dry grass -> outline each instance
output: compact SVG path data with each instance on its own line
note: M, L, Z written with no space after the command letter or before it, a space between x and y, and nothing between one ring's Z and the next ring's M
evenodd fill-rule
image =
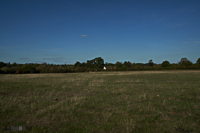
M165 73L200 73L200 70L161 70L159 71L124 71L120 72L122 71L118 72L102 72L101 75L126 75L141 74L150 74Z
M200 132L200 116L199 111L200 107L199 103L200 97L200 71L188 70L186 71L148 71L114 72L79 73L57 74L48 74L0 75L0 124L0 132L9 132L9 127L13 125L18 126L23 125L27 127L26 132L114 132L176 132Z

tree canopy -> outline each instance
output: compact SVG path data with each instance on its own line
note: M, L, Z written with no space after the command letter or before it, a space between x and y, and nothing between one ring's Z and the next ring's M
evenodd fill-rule
M44 62L44 63L39 64L35 63L23 64L18 64L15 62L12 64L8 63L0 62L0 72L1 74L12 73L17 73L15 74L22 73L59 73L78 72L101 71L120 71L139 70L166 70L185 69L200 69L200 57L196 62L196 64L194 64L189 60L186 58L181 58L181 60L177 63L171 63L170 65L170 62L166 60L164 61L160 64L155 64L151 58L148 63L131 63L130 61L126 61L122 62L118 61L115 63L111 63L107 62L104 64L104 59L100 57L95 58L82 63L78 61L73 65L68 65L66 64L62 65L48 64ZM106 67L106 70L103 70L104 65Z
M166 60L162 62L162 67L169 67L170 65L169 61Z

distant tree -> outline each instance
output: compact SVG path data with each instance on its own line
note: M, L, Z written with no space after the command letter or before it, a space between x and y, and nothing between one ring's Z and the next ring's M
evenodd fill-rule
M48 64L44 62L43 63L38 66L46 67Z
M100 58L102 57L98 57L96 58L91 60L87 60L87 63L85 64L87 68L94 69L103 69L104 63L104 59Z
M141 67L145 65L142 63L137 63L134 65L138 66L142 66Z
M128 62L126 61L125 60L123 64L124 68L128 68Z
M86 67L90 69L89 70L94 68L95 67L95 63L94 60L87 60Z
M86 63L84 62L82 62L81 65L81 67L86 67Z
M103 69L104 64L104 60L100 57L98 57L94 59L95 61L95 67L102 69Z
M198 58L198 61L197 59L196 64L200 64L200 58Z
M122 69L120 68L124 65L120 62L116 62L115 65L117 69Z
M108 66L108 62L105 62L104 66Z
M131 62L127 61L129 62L125 61L123 64L123 69L127 69L131 67Z
M9 63L5 63L7 67L11 67L10 61Z
M88 69L84 67L79 67L77 70L77 72L84 72L88 71Z
M114 67L115 64L111 63L108 63L108 66L110 66Z
M193 63L186 58L182 58L180 62L177 63L180 65L187 66L191 66Z
M113 70L115 65L116 64L110 63L106 63L108 64L104 66L106 66L106 70Z
M32 73L36 72L36 70L33 64L25 64L20 68L22 69L22 73Z
M17 63L15 61L14 63L10 65L13 67L17 66Z
M8 67L6 66L0 69L4 72L3 73L15 74L14 73L16 72L16 68L12 67Z
M6 66L1 69L3 72L4 73L9 73L10 69L10 68Z
M132 67L135 67L136 65L136 63L132 63Z
M7 65L3 62L0 62L0 68L4 67L5 66Z
M81 65L82 64L78 61L77 61L74 66L76 67L80 67Z
M129 60L127 64L127 65L129 69L132 65L132 64Z
M170 64L169 61L166 60L162 62L162 67L169 67Z
M152 59L150 60L149 60L148 64L150 65L148 66L153 66L154 64Z

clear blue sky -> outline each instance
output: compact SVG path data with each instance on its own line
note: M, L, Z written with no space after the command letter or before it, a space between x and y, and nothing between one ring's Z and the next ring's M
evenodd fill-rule
M146 63L151 59L156 63L162 63L165 59L172 63L177 63L182 57L186 57L194 63L200 56L200 0L0 0L0 61L14 63L42 63L42 62L58 64L73 64L77 61L83 62L96 57L102 57L105 62L115 63L118 61L122 62L127 61L138 63Z

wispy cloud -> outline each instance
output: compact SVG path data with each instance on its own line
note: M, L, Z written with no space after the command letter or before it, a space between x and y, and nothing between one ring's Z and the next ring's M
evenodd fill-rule
M40 51L48 51L46 52L59 51L63 49L60 48L53 48L49 49L40 49Z
M29 46L20 45L14 46L10 45L12 46L1 46L0 49L12 49L21 48L25 48Z
M44 60L60 60L65 58L58 58L50 57L48 58L41 58Z
M31 58L24 57L20 57L20 60L22 60L26 61L30 59Z
M81 35L81 37L87 37L89 35Z
M42 58L42 60L53 60L55 58L51 57L49 58Z
M172 26L173 28L180 27L185 25L185 23L181 23L179 24L172 24Z
M184 43L191 44L200 44L200 41L187 41Z
M200 41L196 41L193 43L197 43L200 44Z
M42 58L43 62L47 61L48 62L53 62L62 63L66 63L66 59L61 57L55 57L57 58L53 57L48 57L46 58Z
M31 62L30 58L26 57L21 57L19 58L20 62L26 63Z

